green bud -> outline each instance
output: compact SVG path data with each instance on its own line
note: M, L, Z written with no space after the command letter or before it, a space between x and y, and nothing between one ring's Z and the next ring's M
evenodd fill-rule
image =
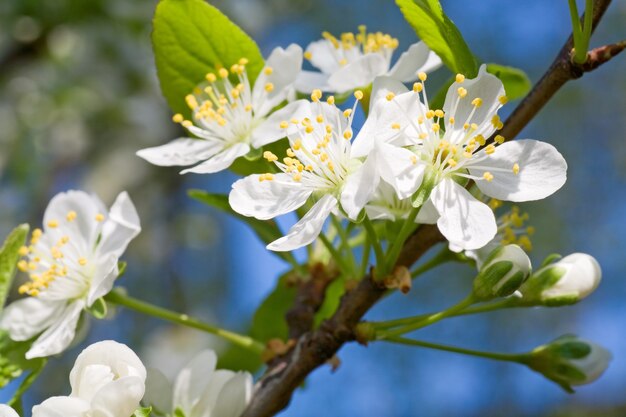
M598 379L607 368L612 356L609 351L601 346L573 335L567 335L560 337L548 344L540 346L532 351L527 358L526 362L529 367L562 386L567 392L573 392L572 386L588 384Z
M601 279L601 269L597 261L589 255L581 253L575 253L542 268L532 275L520 289L522 296L518 303L525 305L561 306L576 303L590 294L597 288Z
M524 282L529 277L532 268L530 260L524 251L518 245L510 244L511 245L501 246L492 251L483 264L477 276L474 281L473 290L473 295L479 300L484 301L499 297L505 297L514 293Z

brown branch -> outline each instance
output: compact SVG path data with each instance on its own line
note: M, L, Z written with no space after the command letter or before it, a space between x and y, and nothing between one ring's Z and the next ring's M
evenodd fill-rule
M573 36L570 36L547 71L504 123L503 129L497 133L508 139L513 139L536 115L561 87L569 81L579 78L586 72L591 71L607 61L619 52L615 53L607 58L593 51L589 52L587 62L583 64L577 64L572 61ZM592 32L594 31L610 4L612 0L595 0L593 9ZM488 141L493 142L495 134Z
M331 359L344 344L356 340L355 327L366 313L388 291L383 285L373 280L370 272L356 287L345 294L338 309L331 319L324 322L318 330L305 332L298 340L294 348L281 357L275 359L257 385L255 394L242 417L268 417L276 414L287 406L295 389L299 387L311 372ZM589 52L587 63L580 65L571 62L572 38L570 37L546 73L507 120L500 134L508 138L514 138L561 87L569 80L578 78L586 72L591 71L623 50L623 43L600 48ZM436 227L424 225L419 228L405 243L396 265L409 267L415 262L429 249L443 239ZM594 5L593 28L595 29L612 0L595 0Z

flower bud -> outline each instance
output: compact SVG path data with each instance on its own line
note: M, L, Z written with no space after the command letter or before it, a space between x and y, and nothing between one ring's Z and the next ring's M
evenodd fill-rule
M523 250L518 245L510 244L511 245L501 246L495 249L484 262L479 273L474 281L473 294L477 299L483 301L498 297L505 297L514 293L524 282L529 276L531 272L531 261Z
M522 296L520 303L526 305L534 305L557 306L573 304L591 294L597 287L601 279L601 269L598 263L592 256L581 253L574 253L555 263L546 266L535 273L530 278L520 289Z
M540 346L531 352L527 361L529 367L557 383L569 392L573 392L572 386L588 384L599 378L607 368L612 356L610 352L601 346L573 335L566 335L560 337L548 344Z

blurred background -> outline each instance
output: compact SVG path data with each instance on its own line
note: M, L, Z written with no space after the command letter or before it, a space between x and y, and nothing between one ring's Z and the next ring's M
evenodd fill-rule
M159 92L150 45L151 17L157 1L101 0L5 0L0 3L0 233L4 237L18 222L38 224L49 199L59 191L77 188L97 193L108 205L121 190L128 190L140 213L144 230L125 254L129 270L119 283L144 300L244 331L258 305L274 286L278 275L287 269L240 223L186 197L190 187L226 193L235 177L231 174L179 176L177 169L153 167L134 155L137 149L164 143L181 134ZM428 350L389 345L347 346L340 352L341 368L333 375L327 367L317 370L296 394L284 417L395 416L626 416L626 230L626 54L562 89L520 137L543 139L556 145L569 162L569 182L549 200L523 205L537 231L531 256L537 265L548 253L588 252L598 258L604 270L604 282L592 296L579 305L560 309L517 310L449 320L420 332L421 339L492 351L525 351L565 333L574 333L605 345L615 354L610 368L600 380L570 396L545 379L520 366ZM571 31L566 1L527 0L523 1L484 0L477 2L442 0L444 7L481 60L522 68L536 82ZM336 33L355 30L361 23L400 38L400 52L417 38L391 0L225 0L213 2L258 41L263 53L295 41L304 46L326 30ZM130 344L146 362L172 376L196 353L207 346L225 347L210 337L122 310L115 321L93 321L79 346L50 363L25 400L25 410L49 396L69 393L68 372L82 346L107 337ZM472 273L467 269L447 265L421 278L409 295L388 298L367 315L372 319L388 319L442 308L461 298L468 290ZM615 1L592 42L592 47L626 38L626 2ZM432 76L432 86L450 76L443 70ZM0 392L0 400L9 399L14 385Z

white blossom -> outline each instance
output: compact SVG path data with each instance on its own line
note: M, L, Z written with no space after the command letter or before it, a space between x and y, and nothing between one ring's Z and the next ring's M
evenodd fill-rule
M139 406L145 390L146 370L141 361L131 349L123 344L108 340L93 344L86 348L77 358L73 368L70 373L71 395L52 397L33 408L32 413L33 417L130 417Z
M173 417L178 409L186 417L239 417L252 397L252 376L246 372L236 372L216 369L217 358L214 352L210 350L205 350L192 359L186 367L181 370L176 379L173 387L164 375L157 370L149 369L146 395L143 403L153 406L155 410Z
M312 94L313 102L303 102L298 111L299 118L281 122L281 126L286 129L290 145L286 157L281 160L271 152L265 152L264 157L275 165L281 172L277 174L269 173L249 176L234 183L229 198L230 205L238 213L264 220L294 211L312 199L316 203L289 231L287 235L269 244L268 249L276 251L286 251L293 250L311 243L319 234L327 217L333 212L338 214L339 207L354 220L374 193L379 179L372 176L374 172L371 168L374 160L363 160L353 157L351 140L353 133L351 125L354 109L362 95L360 91L356 92L357 101L352 109L342 111L336 107L331 95L327 103L319 101L322 92L318 90ZM388 178L402 177L402 172L411 162L407 157L404 163L396 163L383 173ZM392 155L408 151L382 144L389 147ZM360 135L354 141L359 142Z
M430 72L440 67L442 63L439 57L422 42L414 43L400 57L395 65L391 65L392 55L398 47L398 40L389 35L378 32L374 33L367 33L365 26L359 26L359 33L343 33L338 38L327 32L322 33L323 39L313 42L308 46L304 55L320 72L308 71L302 71L296 82L296 87L299 91L308 92L318 89L329 92L343 93L361 87L368 87L377 76L387 75L403 82L411 82L415 80L419 71Z
M551 144L529 139L504 142L504 137L496 136L495 143L487 144L486 139L503 126L496 112L506 101L503 85L499 79L487 72L483 65L477 78L470 80L457 74L456 81L448 90L443 109L430 110L424 84L426 73L419 74L420 81L414 84L413 91L409 91L400 83L387 77L380 77L374 84L370 114L359 134L364 139L355 145L354 156L372 158L382 161L387 166L375 168L380 172L395 161L388 152L380 152L382 143L413 152L415 174L396 183L399 198L403 199L417 191L425 178L429 178L434 187L429 198L421 209L418 219L421 223L436 223L444 236L459 249L477 249L486 245L497 233L497 225L493 212L487 205L478 200L461 184L474 179L479 190L489 197L516 202L542 199L557 191L565 182L567 165L560 153ZM443 133L441 122L446 126Z
M9 406L4 404L0 404L0 417L19 417L19 416L15 410Z
M28 258L18 263L18 268L29 274L30 280L19 288L19 292L28 296L9 305L4 311L0 320L0 327L7 330L11 338L18 341L27 340L39 335L26 354L26 358L44 357L63 352L73 340L78 320L83 309L92 306L94 302L111 290L118 275L118 261L128 244L140 231L139 217L131 200L126 192L120 193L109 212L98 198L81 191L68 191L57 195L51 200L45 212L43 229L34 229L29 247L20 248L20 253Z
M177 114L173 117L174 121L182 124L195 138L179 138L165 145L139 150L137 155L153 164L161 166L194 166L184 170L180 173L214 173L228 168L237 158L247 154L254 148L260 148L284 137L284 131L277 126L282 119L289 119L298 102L292 103L270 115L271 111L293 93L293 83L301 69L302 61L302 49L293 43L287 49L276 48L268 58L264 67L252 87L246 69L247 60L243 58L229 69L221 68L216 74L208 73L206 77L207 83L197 88L194 93L187 96L186 100L193 113L193 120L185 120L181 114ZM236 77L239 81L234 86L229 79L229 75Z

